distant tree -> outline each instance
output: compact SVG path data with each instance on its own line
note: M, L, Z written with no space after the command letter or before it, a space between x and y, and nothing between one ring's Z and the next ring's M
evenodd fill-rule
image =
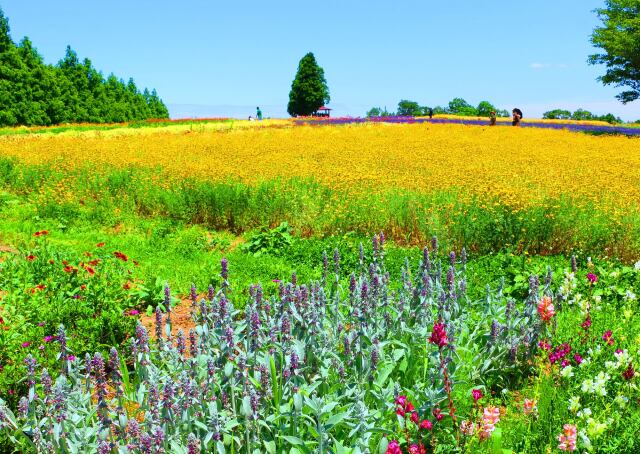
M496 111L496 108L490 102L486 101L481 101L478 106L476 110L477 110L477 115L479 116L488 117L491 113L492 111Z
M397 114L399 116L418 116L422 114L422 110L418 103L414 101L411 101L403 99L398 103Z
M586 110L579 108L571 115L571 119L576 120L582 121L587 120L592 120L595 116L590 112Z
M368 118L381 117L385 117L394 116L393 112L389 112L384 108L376 107L371 108L366 114L367 119Z
M602 49L603 53L591 55L588 63L595 64L604 64L607 69L605 74L597 79L605 85L613 84L618 87L629 87L630 89L615 96L624 104L640 98L640 0L605 0L606 7L595 10L602 21L602 26L595 28L591 36L591 43L596 47Z
M496 112L496 116L499 117L509 117L511 116L508 110L502 109L498 109Z
M433 106L433 111L434 115L440 115L447 114L448 112L446 108L441 106L435 106L434 108Z
M313 114L317 109L330 101L329 89L324 74L324 70L317 63L314 54L309 52L300 60L295 78L292 83L287 110L290 115L295 117L301 115L305 116Z
M571 119L572 114L570 111L566 110L558 109L553 109L555 110L548 111L544 113L542 118L545 119L561 119L565 120L567 119Z
M161 118L168 118L168 112L164 104L154 91L146 97L140 92L132 81L127 85L117 79L108 81L93 67L89 59L80 61L76 52L68 46L64 58L55 66L45 64L30 40L25 37L17 47L11 38L8 20L0 8L0 125L48 125L66 122L96 122L138 120L152 117Z
M621 119L613 114L611 113L607 113L609 114L594 117L593 119L596 120L606 122L612 124L618 124L623 123Z
M449 102L448 109L449 113L454 115L469 116L474 116L478 115L477 109L469 104L468 102L461 98L455 98Z

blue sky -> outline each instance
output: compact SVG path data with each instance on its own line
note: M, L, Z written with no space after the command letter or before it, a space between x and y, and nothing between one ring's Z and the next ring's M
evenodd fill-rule
M211 116L248 117L259 104L266 116L285 117L288 94L300 58L308 51L313 51L327 78L335 115L363 115L372 105L394 109L400 99L412 99L423 105L445 104L454 97L462 97L473 104L486 99L503 108L521 107L526 117L537 117L550 108L586 108L596 113L612 112L627 120L640 119L640 101L623 106L613 97L620 91L614 87L603 87L596 79L604 68L586 65L587 56L594 51L588 37L598 21L593 9L602 6L605 0L537 0L533 2L458 0L397 0L252 1L184 0L180 2L160 0L112 0L105 2L81 0L0 0L0 4L9 18L14 42L27 34L48 63L62 59L67 44L105 73L112 72L123 78L133 77L140 87L155 87L174 117Z

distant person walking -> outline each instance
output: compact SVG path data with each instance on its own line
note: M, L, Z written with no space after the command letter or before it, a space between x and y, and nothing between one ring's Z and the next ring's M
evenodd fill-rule
M428 112L429 119L432 119L433 117L433 110L434 109L430 108L429 107Z
M522 112L519 108L514 108L512 111L513 117L512 122L512 126L520 126L520 122L523 116Z
M497 121L496 111L491 111L490 116L490 126L495 126Z
M257 109L256 116L258 120L262 120L263 117L262 112L259 107L255 108Z

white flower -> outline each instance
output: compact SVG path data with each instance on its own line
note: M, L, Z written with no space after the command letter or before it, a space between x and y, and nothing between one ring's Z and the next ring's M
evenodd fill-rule
M634 264L634 270L639 271L640 271L640 260L638 261Z
M615 371L619 366L619 362L607 361L605 363L605 368L610 371Z
M621 394L618 394L615 399L614 402L621 408L625 408L627 404L629 399L625 396Z
M593 388L593 381L589 379L585 379L582 384L581 387L582 392L585 393L591 393Z
M627 301L632 301L636 300L637 297L636 296L629 288L625 293L624 298Z
M606 383L611 377L607 374L601 371L596 377L593 383L591 392L601 396L607 396Z
M568 408L570 412L575 413L579 410L581 406L580 403L580 397L578 396L574 396L569 399L569 404Z
M610 277L615 278L617 278L619 275L619 271L616 270L610 273Z
M561 369L560 374L563 378L569 378L574 376L574 374L572 371L572 367L573 366L569 365Z
M592 414L592 411L589 409L591 408L584 408L577 413L577 417L583 419L589 418Z
M588 451L592 451L593 447L589 438L584 430L580 430L579 433L578 433L581 439L582 443L587 450Z
M606 430L607 426L605 423L600 423L596 421L592 418L587 419L587 433L592 437L596 437L600 435Z

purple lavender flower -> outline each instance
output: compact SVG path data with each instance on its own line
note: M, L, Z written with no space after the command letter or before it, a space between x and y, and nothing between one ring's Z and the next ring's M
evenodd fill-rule
M446 276L448 288L450 293L453 294L455 289L455 270L453 266L450 266L447 272L447 276Z
M192 329L190 329L189 332L189 347L190 355L193 359L197 356L198 352L198 345L196 332Z
M155 313L155 331L156 341L159 347L162 348L163 339L163 335L162 324L163 326L162 317L162 312L160 306L156 306Z
M112 450L112 447L110 443L105 440L101 440L99 444L97 449L97 453L100 454L110 454Z
M220 296L219 311L219 318L222 322L223 321L227 318L228 312L228 301L225 295L224 294Z
M438 241L436 236L433 236L431 240L432 252L435 254L437 254L438 250Z
M195 308L197 303L197 289L194 283L191 284L190 293L190 297L192 304L192 308Z
M184 333L182 329L180 329L177 335L176 344L176 348L181 357L184 356L184 353L186 349L185 339L184 337Z
M143 433L140 437L140 450L142 454L151 454L153 453L152 448L153 440L149 434L145 433Z
M213 285L210 284L208 287L208 298L209 302L212 302L214 298L215 290L213 286Z
M98 405L97 414L103 428L109 427L111 423L108 413L108 406L106 401L107 389L107 385L105 367L104 361L100 353L96 353L91 361L91 369L94 376Z
M134 418L132 418L127 421L126 430L126 434L130 442L134 442L134 445L140 436L140 429L138 421Z
M281 332L283 340L287 340L289 338L291 329L290 321L287 313L285 313L282 318L281 325Z
M37 362L30 353L25 359L24 362L27 368L27 383L29 388L35 385L35 371L37 364Z
M376 344L374 344L371 351L371 370L376 372L378 364L379 360L379 352Z
M339 250L336 248L334 251L333 257L334 265L334 271L336 275L339 275L340 271L340 257Z
M221 260L221 271L220 275L224 282L228 282L228 260L224 256Z
M297 370L299 367L299 358L296 352L292 350L290 357L290 369L291 373L295 375Z
M29 409L29 402L27 398L23 396L20 400L18 404L18 410L19 416L23 419L27 417ZM0 418L1 422L2 418Z
M256 420L258 418L260 403L260 397L256 392L252 390L250 397L250 405L252 410L253 416Z
M52 380L46 368L45 367L42 371L41 376L41 385L42 383L45 399L51 396L52 396Z
M167 381L164 386L163 390L162 401L162 408L165 422L170 420L170 416L174 409L174 405L173 400L175 393L173 385L171 381Z
M452 267L455 266L456 256L455 252L453 251L451 251L449 255L450 260L450 264Z
M227 326L225 330L225 338L229 349L233 349L235 345L234 342L233 335L234 337L234 332L231 326Z
M116 396L120 398L123 394L122 379L122 374L120 368L120 361L117 350L113 346L110 350L110 355L108 365L111 372L112 387L115 389Z
M192 433L191 432L188 436L188 454L199 454L201 451L201 444L200 440L196 438L196 436Z
M60 345L60 359L63 363L62 374L68 374L67 353L68 353L66 335L65 330L62 324L58 326L57 336L57 340Z
M263 289L260 283L258 283L256 287L256 292L255 296L256 306L258 311L262 311L263 307L262 308L263 300Z

